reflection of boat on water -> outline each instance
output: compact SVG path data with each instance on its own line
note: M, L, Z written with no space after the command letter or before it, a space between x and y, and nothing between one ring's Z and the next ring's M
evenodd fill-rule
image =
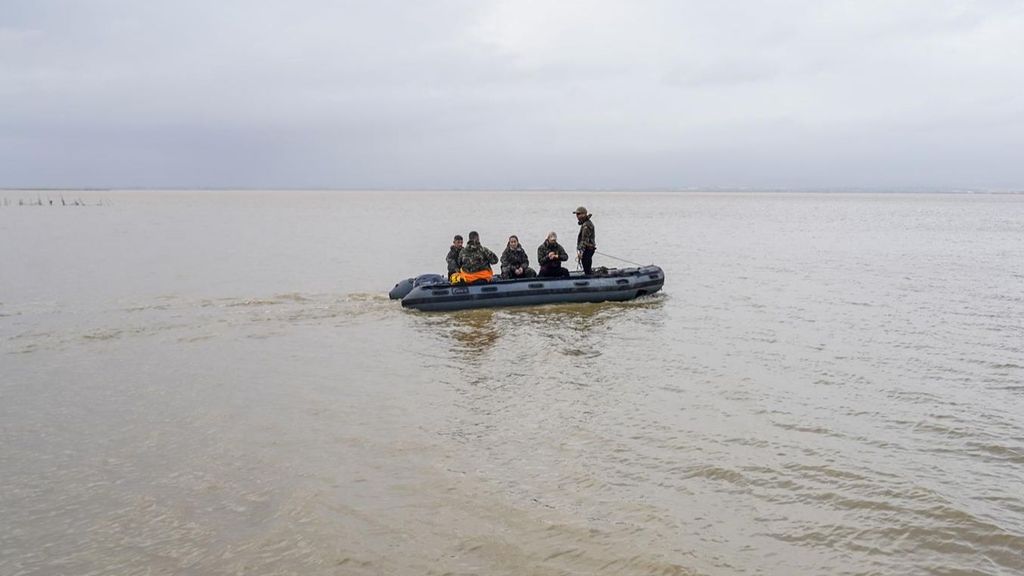
M422 339L433 342L428 348L434 361L453 360L467 366L487 368L478 375L489 378L497 374L518 374L538 353L558 357L594 358L600 356L622 336L621 330L659 331L665 322L664 307L669 298L660 293L623 302L579 303L560 303L529 307L524 306L479 308L439 313L403 314ZM487 363L499 357L507 372ZM490 355L497 349L497 356Z
M566 277L514 279L467 285L452 285L445 282L441 276L427 275L399 282L391 292L391 299L401 299L403 307L427 311L448 311L476 308L566 303L625 301L657 292L664 286L664 272L659 266L650 265L634 268L612 269L605 274L585 276L580 273L573 273Z

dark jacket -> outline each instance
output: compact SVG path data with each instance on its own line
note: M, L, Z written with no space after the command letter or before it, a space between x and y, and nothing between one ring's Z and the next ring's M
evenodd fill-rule
M513 270L521 267L525 269L529 267L529 262L528 255L520 244L515 250L508 247L507 246L500 258L501 268L501 272L504 277L510 277Z
M581 251L587 249L596 249L596 242L595 227L591 220L591 215L588 214L582 221L578 222L580 226L577 241L577 251Z
M447 267L449 277L459 270L459 265L458 260L461 248L452 245L446 257Z
M541 267L554 266L560 266L560 261L568 261L568 255L562 246L556 242L552 245L545 240L538 248L538 262ZM552 251L558 254L558 261L549 261L547 258L547 253Z
M466 272L479 272L486 269L490 269L490 265L498 263L498 257L491 251L478 242L468 241L460 253L458 259L460 269Z

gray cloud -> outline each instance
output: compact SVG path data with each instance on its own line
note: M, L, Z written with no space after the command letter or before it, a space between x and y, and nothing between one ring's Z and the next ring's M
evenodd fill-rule
M904 1L707 3L663 1L503 1L407 2L249 1L141 3L120 0L8 1L0 9L0 186L612 188L719 186L778 187L1024 187L1024 168L1013 154L1024 146L1024 8L1019 2Z

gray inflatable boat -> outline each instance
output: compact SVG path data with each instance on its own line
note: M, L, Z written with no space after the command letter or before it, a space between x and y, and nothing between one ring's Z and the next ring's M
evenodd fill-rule
M414 279L402 281L392 291L393 299L408 288L408 292L399 296L403 307L426 311L449 311L475 308L562 303L621 301L630 300L659 291L664 285L664 272L659 266L650 265L637 268L611 269L606 274L585 276L578 272L572 273L569 277L504 280L466 285L452 285L445 282L432 283L428 282L417 283Z

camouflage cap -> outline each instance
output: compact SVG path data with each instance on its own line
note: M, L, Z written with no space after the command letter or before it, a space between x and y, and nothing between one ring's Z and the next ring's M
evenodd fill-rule
M581 214L585 215L589 213L588 212L586 208L582 206L578 206L574 212L574 213L578 215Z

